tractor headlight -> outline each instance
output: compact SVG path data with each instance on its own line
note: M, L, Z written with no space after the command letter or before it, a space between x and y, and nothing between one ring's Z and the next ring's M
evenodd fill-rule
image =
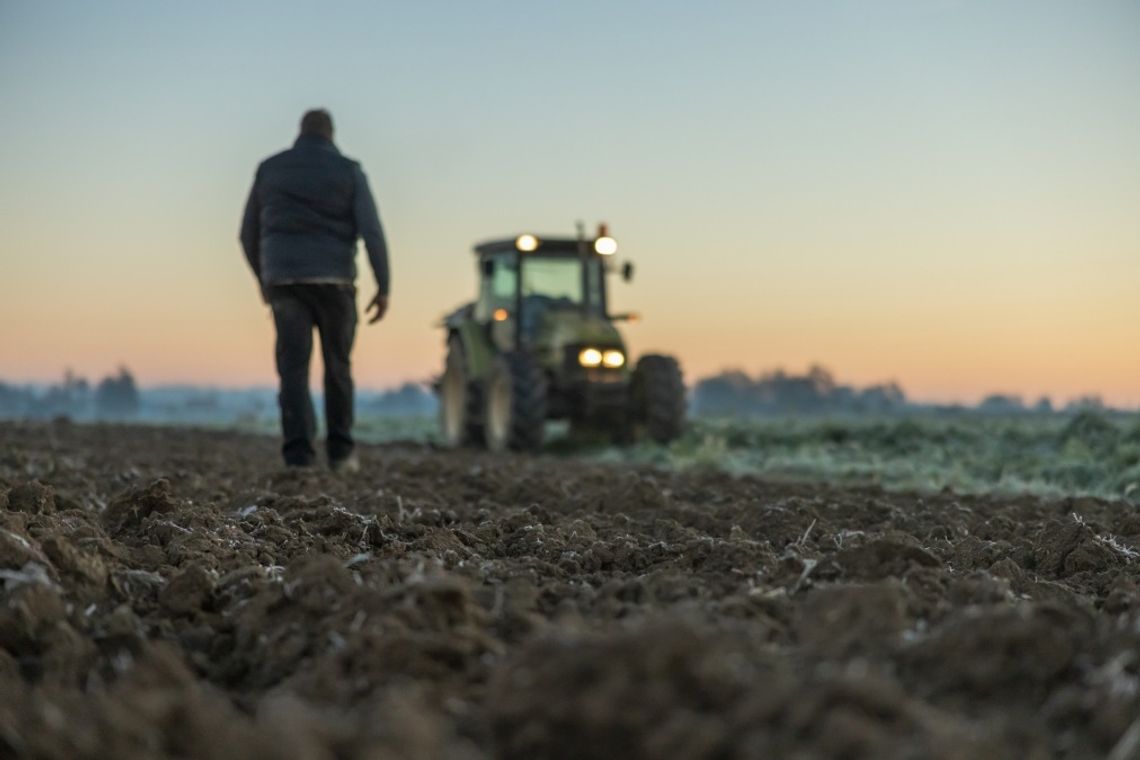
M617 244L614 238L607 236L603 236L596 239L594 243L594 249L598 254L607 256L615 254L617 250Z
M625 363L625 356L620 350L608 350L603 353L602 362L606 368L616 369L622 367Z
M581 351L578 356L579 363L584 367L597 367L601 365L603 361L603 355L601 351L595 348L586 348Z

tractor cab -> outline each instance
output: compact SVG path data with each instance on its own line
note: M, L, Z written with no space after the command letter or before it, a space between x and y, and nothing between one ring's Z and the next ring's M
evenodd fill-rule
M684 401L679 367L670 357L644 357L635 369L629 366L627 347L615 324L631 315L613 315L608 310L607 274L616 269L612 264L618 245L602 225L595 237L559 238L525 234L476 245L478 281L477 299L445 317L448 355L440 385L442 438L449 444L482 443L493 449L538 447L546 419L569 419L576 425L606 421L615 437L623 437L643 415L633 413L644 388L659 375L671 385L668 393L657 395L671 406L655 418L670 420L656 428L662 441L679 433ZM632 264L626 263L620 270L625 280L632 279Z
M616 242L606 235L603 227L596 239L542 238L527 233L511 239L488 242L474 248L479 262L480 284L473 316L478 321L490 325L492 339L499 350L515 350L526 347L532 350L549 348L550 338L546 329L550 324L569 321L579 330L590 324L612 342L622 342L616 330L606 331L603 326L612 319L608 314L606 274L610 267L610 259L616 251ZM633 270L628 263L624 270L628 279Z

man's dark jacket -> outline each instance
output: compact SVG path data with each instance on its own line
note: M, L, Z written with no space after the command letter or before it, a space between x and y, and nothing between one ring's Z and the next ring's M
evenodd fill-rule
M374 200L360 164L340 154L331 141L318 136L302 135L290 149L274 155L260 164L245 210L240 237L249 264L263 285L310 281L353 282L356 275L355 258L357 237L363 238L380 293L387 296L390 282L386 243Z

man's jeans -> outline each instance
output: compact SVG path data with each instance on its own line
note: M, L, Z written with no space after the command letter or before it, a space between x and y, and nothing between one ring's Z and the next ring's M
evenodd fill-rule
M309 371L314 326L319 332L324 368L325 413L328 432L327 451L330 463L346 458L352 453L354 444L352 436L354 390L350 359L357 321L354 285L349 284L323 283L297 283L271 286L267 290L276 326L276 361L280 382L279 401L284 442L282 451L286 465L301 466L313 464L316 458L313 443L316 433L316 419L309 387Z

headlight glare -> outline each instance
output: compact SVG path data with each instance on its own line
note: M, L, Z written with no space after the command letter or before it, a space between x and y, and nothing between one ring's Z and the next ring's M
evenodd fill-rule
M578 356L579 362L583 367L597 367L601 365L603 361L603 356L602 352L595 348L586 348L581 351Z
M615 254L617 250L617 243L614 238L607 236L603 236L596 239L594 243L594 249L598 254L607 256Z
M603 355L603 363L605 367L613 369L622 367L625 363L625 358L623 353L618 350L606 350Z

